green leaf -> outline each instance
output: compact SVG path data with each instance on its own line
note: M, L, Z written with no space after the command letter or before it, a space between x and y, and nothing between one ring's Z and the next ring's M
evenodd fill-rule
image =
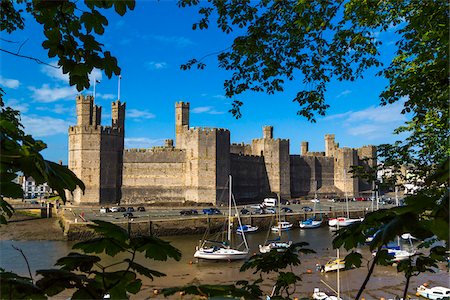
M362 256L361 254L353 251L345 256L345 268L348 269L352 268L353 267L359 268L361 266Z
M94 238L87 241L80 242L74 245L72 249L78 249L82 250L86 253L101 253L105 252L108 256L114 256L128 248L128 245L117 240L112 238Z
M155 277L161 277L166 276L166 274L153 270L147 268L137 263L133 262L129 259L125 259L124 262L128 263L131 269L142 275L143 275L151 279L152 281L154 278Z
M130 244L132 248L137 250L139 252L144 252L146 258L150 258L156 260L164 261L168 259L168 258L172 258L178 261L181 257L181 253L178 249L174 247L168 242L162 240L156 237L151 237L142 236L136 237L131 238Z
M63 257L57 260L56 265L62 266L62 269L65 270L71 271L78 270L82 272L88 272L92 269L93 265L101 260L99 257L95 256L81 254L73 252L70 252L67 257Z

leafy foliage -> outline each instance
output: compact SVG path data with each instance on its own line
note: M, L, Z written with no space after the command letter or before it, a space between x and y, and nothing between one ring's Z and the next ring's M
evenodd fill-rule
M102 44L95 39L103 34L108 23L108 19L102 14L102 10L113 9L122 17L128 10L133 10L135 6L135 0L93 1L41 1L7 0L1 2L1 30L10 33L16 30L24 28L24 11L30 14L36 22L42 25L45 38L41 46L48 51L48 57L58 57L58 65L62 70L64 74L68 74L70 85L75 85L79 92L90 86L88 75L92 72L94 67L104 71L107 77L111 78L113 74L119 75L121 70L118 66L117 60L109 51L105 51ZM2 51L13 54L9 51Z

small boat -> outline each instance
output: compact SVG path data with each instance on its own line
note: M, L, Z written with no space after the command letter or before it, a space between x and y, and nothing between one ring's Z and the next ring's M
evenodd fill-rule
M448 288L439 286L435 287L428 288L427 284L423 284L423 285L418 286L416 296L421 296L428 299L448 299L450 296L450 289Z
M272 227L271 230L277 232L282 231L286 231L290 230L293 226L293 224L289 222L285 221L279 221L278 224Z
M201 245L197 246L194 255L195 258L210 260L227 260L227 261L244 259L248 257L249 249L245 235L245 231L240 235L243 241L238 247L234 248L231 247L232 221L232 206L235 209L239 226L242 227L241 221L239 215L234 197L232 193L232 178L230 174L229 179L229 205L228 216L227 237L227 241L214 241L203 239ZM237 248L243 244L245 245L244 251Z
M405 233L401 235L401 238L404 240L409 240L413 239L417 240L417 238L413 236L409 233Z
M319 300L342 300L342 298L335 296L330 296L325 293L320 291L319 288L314 288L314 291L312 295L312 299Z
M237 228L236 231L239 234L245 233L249 233L256 232L259 228L260 227L249 225L242 225Z
M396 262L408 259L415 254L415 251L413 250L402 250L399 245L394 247L388 247L383 249L387 249L388 253L388 254L391 258L392 263L393 262ZM375 251L371 254L374 256L376 255L376 251Z
M313 217L314 218L310 218L304 221L300 221L299 223L299 227L303 229L307 229L318 228L321 226L322 222L322 220L317 220Z
M363 218L359 218L355 219L343 217L341 217L334 219L330 219L328 222L329 226L333 227L337 226L341 227L345 227L355 223L362 222L363 220Z
M268 253L272 250L277 250L277 252L283 252L287 249L292 245L292 241L285 242L277 241L269 241L267 244L263 245L259 245L259 251L262 253Z
M321 267L321 272L328 272L340 270L345 268L345 261L342 259L338 259L340 258L333 260L331 260Z

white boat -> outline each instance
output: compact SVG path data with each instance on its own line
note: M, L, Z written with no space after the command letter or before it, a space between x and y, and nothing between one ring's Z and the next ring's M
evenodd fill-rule
M243 226L239 226L236 230L237 233L240 234L245 233L249 233L256 232L259 228L258 226L246 225L241 225Z
M321 267L321 272L328 272L340 270L345 268L345 262L344 260L337 258L339 259L331 260Z
M303 229L309 229L318 228L321 226L322 222L322 220L316 220L313 218L311 218L304 221L300 221L299 223L299 227Z
M239 216L239 212L236 205L232 191L232 178L230 174L229 179L229 201L228 220L227 237L227 241L223 242L217 242L204 239L201 245L196 247L196 251L194 254L195 258L211 260L228 260L226 261L245 259L248 255L249 249L245 235L245 231L240 235L244 241L240 245L245 244L245 250L239 250L238 247L234 248L231 247L231 236L233 224L232 223L232 209L233 203L239 225L242 229L242 224Z
M289 222L285 221L279 221L276 226L272 226L271 230L277 232L282 231L286 231L290 230L293 226L293 224Z
M281 221L281 208L280 203L282 202L278 198L278 211L277 218L278 222L276 226L270 227L271 231L278 233L278 239L269 241L267 239L270 233L270 230L268 231L266 239L266 243L263 245L259 245L259 249L261 253L267 253L274 249L279 252L283 252L287 249L292 245L292 241L281 241L282 232L290 230L294 225L286 221Z
M396 262L408 259L415 254L415 251L413 250L403 250L398 247L390 247L392 248L387 248L388 254L391 258L392 263L393 262ZM375 251L371 254L374 256L376 255L376 251Z
M450 296L450 289L448 288L439 286L435 287L428 288L426 284L422 285L417 288L417 296L421 296L428 299L448 299Z
M283 252L287 249L292 245L292 241L285 242L277 241L272 241L264 245L259 245L259 251L262 253L268 253L272 250L277 250L277 252Z
M319 300L342 300L342 298L335 296L330 296L325 293L320 291L319 288L314 288L314 291L312 295L312 299Z
M344 217L341 217L337 218L329 219L328 224L330 227L334 227L339 225L339 227L346 227L350 225L355 223L362 222L363 220L363 218L359 218L355 219Z

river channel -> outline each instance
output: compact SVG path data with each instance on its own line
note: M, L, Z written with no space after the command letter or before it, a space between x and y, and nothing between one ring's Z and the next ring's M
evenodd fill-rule
M243 261L225 262L196 261L193 257L195 247L203 236L195 235L188 236L176 236L163 238L169 241L182 252L182 259L178 262L171 260L164 262L149 261L142 256L137 258L138 262L150 268L165 273L167 277L157 278L153 281L143 278L144 285L140 293L132 298L138 299L157 298L162 298L161 295L153 295L153 290L159 288L183 285L191 283L211 284L224 283L233 283L242 279L252 281L258 277L249 271L245 272L238 271ZM306 297L311 295L314 287L319 287L326 292L331 290L320 281L324 281L332 287L336 287L336 273L323 274L315 270L317 264L323 264L332 258L336 257L336 251L332 249L331 244L333 233L327 226L317 229L307 230L295 229L285 234L290 240L308 242L310 248L315 250L316 254L301 255L300 259L302 264L294 268L294 272L301 276L302 280L296 290L295 297ZM27 274L27 267L19 252L13 249L12 245L22 249L28 259L33 275L36 269L52 268L57 259L65 255L71 251L72 242L58 241L0 241L0 266L6 270L12 270L20 274ZM392 298L396 295L401 295L404 287L405 280L402 274L397 272L395 267L389 266L377 266L364 294L366 299ZM361 268L340 272L341 290L345 299L353 299L367 272L366 264L371 255L367 246L363 246L358 250L365 259ZM425 282L434 285L449 286L449 274L443 265L438 271L434 274L421 275L412 279L409 292L413 296L417 286ZM264 243L267 237L267 232L259 232L247 235L251 253L257 253L258 245ZM276 274L264 275L263 289L269 293L271 289ZM107 263L114 261L108 257L104 257ZM342 249L341 254L345 255L346 251ZM117 257L113 260L121 259Z

